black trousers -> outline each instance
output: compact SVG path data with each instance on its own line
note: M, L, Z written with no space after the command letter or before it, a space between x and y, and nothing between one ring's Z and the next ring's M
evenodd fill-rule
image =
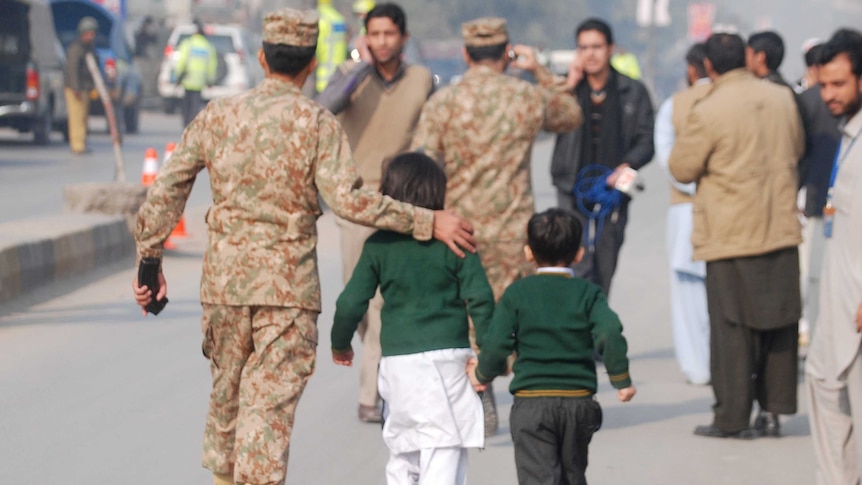
M198 113L203 109L204 104L201 91L185 90L184 97L182 103L182 114L184 127L187 127Z
M628 205L626 201L615 216L608 217L604 222L602 230L597 240L592 251L588 247L581 262L572 266L576 275L600 286L605 294L609 296L611 284L618 262L619 253L623 244L627 219ZM580 211L573 195L557 190L557 196L558 206L573 211L586 231L589 226L589 218ZM589 228L591 237L595 236L593 228Z
M514 447L516 467L520 485L586 485L585 471L588 463L588 447L593 435L602 425L602 411L598 402L592 397L515 397L510 414L510 426Z
M710 323L711 378L715 399L713 424L722 431L736 432L749 427L753 401L757 401L761 409L775 414L794 414L797 409L798 349L798 321L800 309L798 254L795 247L760 256L708 262L706 283Z

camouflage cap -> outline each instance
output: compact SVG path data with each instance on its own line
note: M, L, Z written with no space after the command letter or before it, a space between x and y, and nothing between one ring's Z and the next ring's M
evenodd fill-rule
M509 40L506 23L505 19L497 17L483 17L462 24L462 33L466 45L473 47L481 47L499 45L507 43Z
M281 44L298 47L315 47L317 43L319 30L318 26L319 16L316 10L298 10L286 8L266 14L263 20L263 41L272 44Z

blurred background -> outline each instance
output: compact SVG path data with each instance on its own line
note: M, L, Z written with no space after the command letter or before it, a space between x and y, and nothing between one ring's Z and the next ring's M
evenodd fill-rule
M786 42L786 56L780 71L790 81L800 78L803 70L801 47L810 38L827 38L837 27L862 25L862 0L718 0L710 2L666 0L485 0L481 2L460 0L400 0L408 15L408 29L426 55L429 67L440 72L444 82L453 76L450 71L464 68L460 62L459 29L462 22L476 17L494 15L508 19L512 41L530 44L540 49L549 63L553 52L556 59L567 60L566 52L574 48L573 29L586 17L595 16L608 20L613 27L617 46L634 55L638 61L645 80L657 103L681 86L684 68L682 57L692 41L703 39L715 30L735 31L745 36L753 32L770 29L778 31ZM102 0L105 6L123 13L130 23L150 15L160 28L162 48L174 26L198 18L210 23L237 23L254 32L260 32L260 20L265 12L285 6L315 8L317 0L133 0ZM353 31L360 30L359 20L352 15L352 0L332 0L332 5L342 13ZM152 86L145 86L145 92L152 93Z

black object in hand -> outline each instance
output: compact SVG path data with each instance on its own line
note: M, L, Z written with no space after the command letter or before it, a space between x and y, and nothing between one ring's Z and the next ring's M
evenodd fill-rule
M156 258L142 258L139 265L138 272L138 286L147 286L152 293L152 299L145 309L149 312L155 315L159 314L168 302L167 296L161 300L157 301L156 297L160 289L158 277L160 265L160 259Z

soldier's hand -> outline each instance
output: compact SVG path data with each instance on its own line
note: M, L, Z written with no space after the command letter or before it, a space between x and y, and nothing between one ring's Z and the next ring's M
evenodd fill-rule
M628 402L635 396L636 392L636 388L634 386L631 386L618 390L618 397L619 401L624 402Z
M145 317L148 313L146 308L150 303L153 297L152 292L146 285L142 286L139 286L137 278L133 278L133 289L136 302L142 309L142 313ZM165 298L167 294L167 286L164 274L160 272L158 277L160 288L158 293L155 300L159 301Z
M347 366L352 366L352 362L354 357L354 352L351 350L344 352L336 352L334 349L332 352L333 357L333 361L336 365Z
M520 69L530 72L535 72L539 67L539 65L535 51L532 47L524 45L515 45L512 49L517 57L515 61L514 66Z
M443 210L438 210L434 212L434 220L433 237L438 240L445 243L458 257L465 257L464 251L476 253L476 241L473 235L473 227L468 221L453 213Z

